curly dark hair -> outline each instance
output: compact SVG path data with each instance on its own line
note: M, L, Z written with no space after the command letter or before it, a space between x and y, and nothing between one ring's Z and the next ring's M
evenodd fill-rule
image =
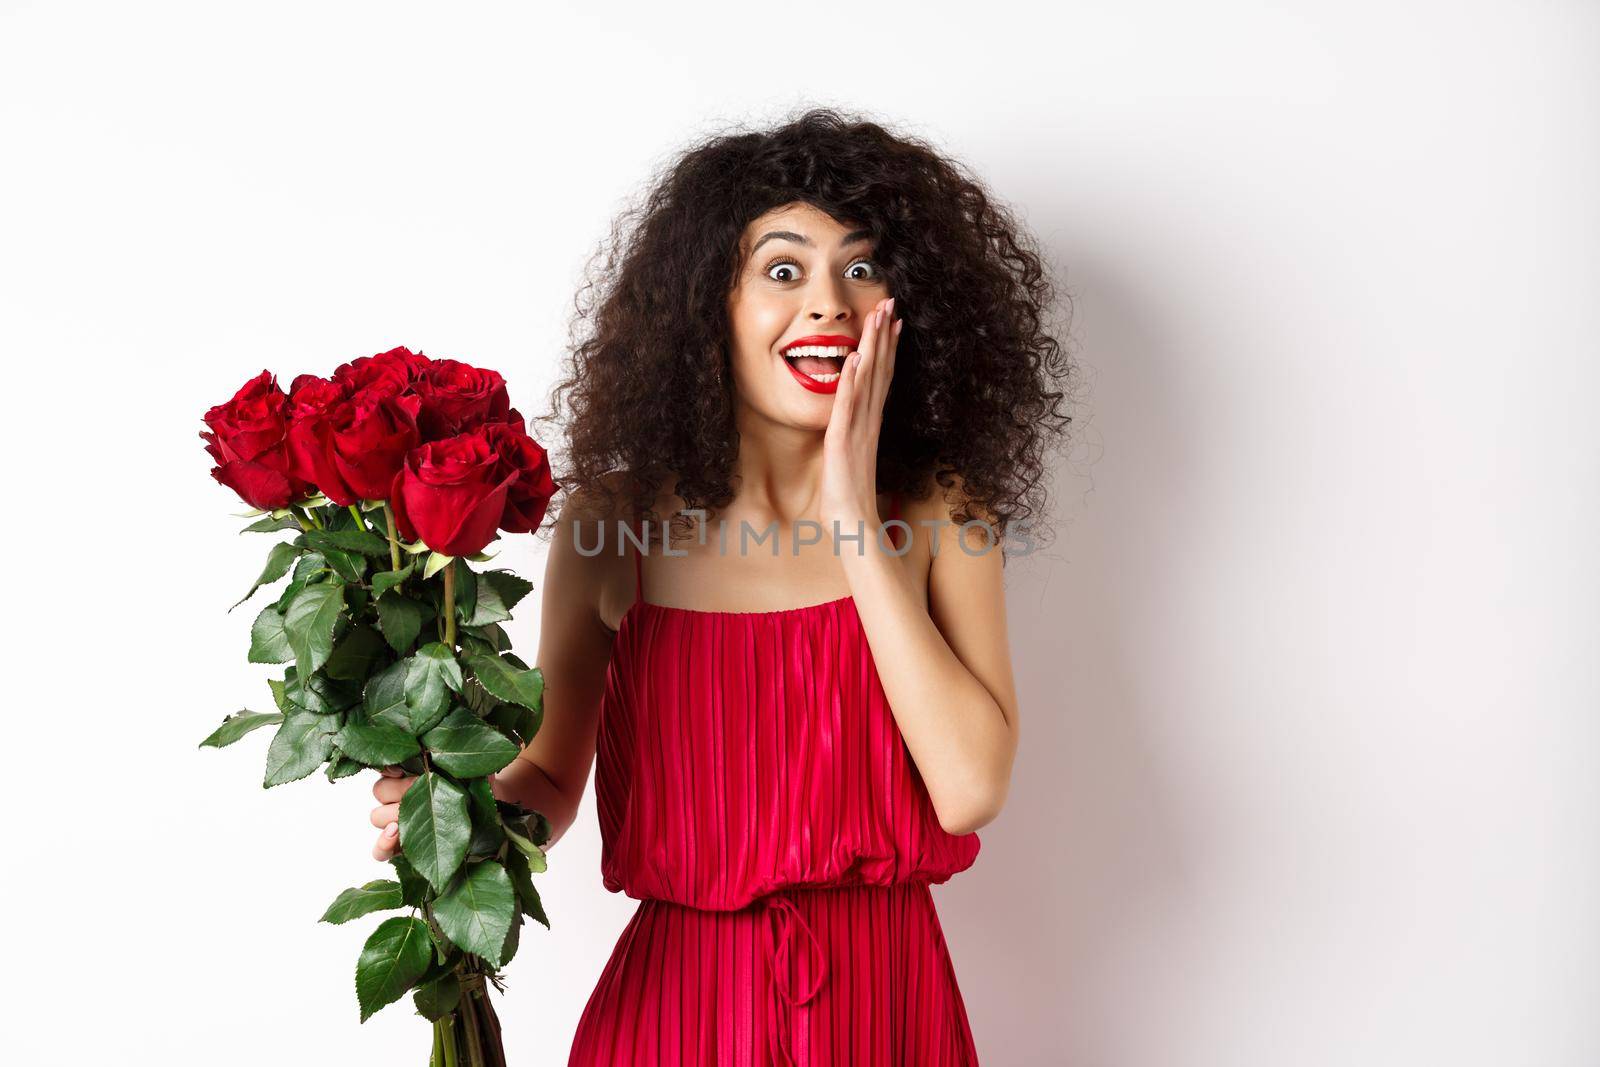
M627 495L634 514L659 522L653 503L671 475L684 506L714 514L734 499L731 477L737 452L727 299L742 269L740 240L748 224L770 210L800 201L871 232L879 265L905 324L884 416L877 467L878 491L927 496L929 475L946 491L960 478L953 519L989 521L1000 539L1010 525L1043 510L1046 451L1065 440L1071 416L1059 408L1077 371L1050 328L1057 295L1033 239L975 176L925 142L828 108L813 108L772 129L722 132L691 146L664 169L643 202L624 210L593 258L577 296L569 362L552 395L552 413L535 421L563 423L567 447L551 452L557 479L570 494L601 494L610 508Z

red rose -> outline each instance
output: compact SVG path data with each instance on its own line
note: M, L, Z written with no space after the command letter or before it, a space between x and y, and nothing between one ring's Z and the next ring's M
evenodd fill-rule
M210 472L217 481L235 491L248 505L267 510L276 509L309 495L310 485L292 473L284 446L287 421L287 398L270 372L266 370L240 388L231 400L208 410L203 419L210 430L199 433L209 453L218 465Z
M504 510L507 493L517 474L502 474L500 461L481 431L474 431L424 444L410 451L394 481L390 498L399 530L409 540L420 538L431 550L450 556L468 556L481 551L494 537Z
M426 366L432 362L428 357L401 346L373 356L361 357L341 365L335 370L332 377L346 386L353 397L371 402L392 398L405 392Z
M332 449L334 463L340 475L356 495L369 501L390 497L395 477L402 467L407 453L418 445L420 438L416 420L420 402L416 396L404 395L379 402L371 402L369 393L346 402L332 421Z
M292 382L288 402L289 422L286 443L291 472L314 485L338 506L348 506L359 499L335 464L332 421L349 396L348 387L343 383L303 373Z
M508 490L505 507L500 520L500 529L508 533L530 533L538 528L545 514L549 502L559 487L553 479L545 449L524 431L521 415L517 415L512 422L490 424L483 428L484 436L499 459L501 474L512 473L517 477Z
M432 360L412 384L412 389L422 400L419 425L425 442L464 433L486 423L504 420L509 410L509 400L505 382L501 375L493 370L474 367L451 359Z

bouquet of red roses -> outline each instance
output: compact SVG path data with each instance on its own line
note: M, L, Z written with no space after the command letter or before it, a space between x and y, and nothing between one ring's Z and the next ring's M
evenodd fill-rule
M496 534L536 531L556 490L544 450L527 433L498 373L400 348L343 364L328 378L300 374L286 395L266 370L204 416L213 477L254 508L247 531L296 535L273 545L260 575L240 603L288 575L287 587L259 612L251 629L249 662L286 665L283 678L269 681L276 712L239 711L200 744L223 748L265 724L278 726L266 756L265 788L301 779L325 765L328 781L395 764L418 776L401 800L395 876L343 891L321 918L336 924L376 911L410 909L379 924L361 952L355 978L361 1021L411 991L418 1013L434 1022L433 1067L504 1065L499 1026L485 986L514 955L524 915L549 926L531 876L544 871L549 825L542 815L495 797L490 777L516 758L542 722L543 676L512 653L502 624L533 586L505 569L473 571Z

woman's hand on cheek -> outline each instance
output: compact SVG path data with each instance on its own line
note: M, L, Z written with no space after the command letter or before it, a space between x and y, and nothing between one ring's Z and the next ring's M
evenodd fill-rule
M892 376L901 323L893 317L893 298L882 301L866 319L859 349L845 361L825 437L820 508L825 537L852 535L860 531L870 544L877 535L876 524L881 521L876 504L876 459L882 423L882 415Z

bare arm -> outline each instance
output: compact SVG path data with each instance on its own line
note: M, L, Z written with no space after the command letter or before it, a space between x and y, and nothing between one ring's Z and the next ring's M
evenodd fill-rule
M595 756L598 711L612 650L613 633L602 622L599 610L603 554L585 558L576 551L574 524L585 521L584 545L593 546L599 533L594 519L568 507L556 521L542 590L541 629L536 662L545 678L543 724L518 759L495 775L503 794L524 806L543 813L552 825L548 847L554 844L574 822Z
M957 834L973 832L996 818L1006 799L1019 737L1019 715L1007 635L1001 554L977 528L966 531L966 549L960 547L961 529L949 522L952 508L936 493L933 513L913 524L917 537L931 537L933 523L942 523L931 567L927 610L908 583L905 570L883 553L842 553L889 705L945 830Z

